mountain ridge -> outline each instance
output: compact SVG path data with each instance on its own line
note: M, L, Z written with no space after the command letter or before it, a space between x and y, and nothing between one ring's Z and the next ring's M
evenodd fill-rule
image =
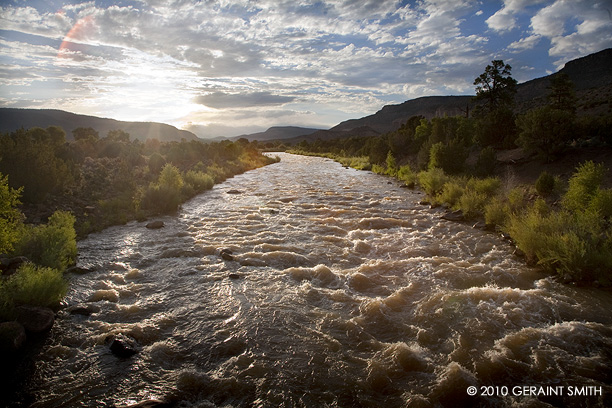
M171 125L157 122L142 122L124 121L87 115L83 115L55 109L32 109L10 108L0 108L0 132L11 132L21 128L60 126L65 130L67 139L72 141L72 130L81 127L91 127L98 131L101 137L105 136L110 130L122 130L130 134L132 140L137 139L143 141L149 139L157 139L161 141L201 140L191 132L179 129Z

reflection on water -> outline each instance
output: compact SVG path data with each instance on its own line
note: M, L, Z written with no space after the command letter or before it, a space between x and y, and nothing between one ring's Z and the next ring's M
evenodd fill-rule
M164 217L165 229L147 230L142 223L133 223L94 234L79 244L80 265L95 270L83 276L73 276L67 303L97 306L89 317L61 312L30 385L36 407L125 405L160 398L178 406L346 407L413 406L604 406L612 401L612 297L609 292L561 285L529 268L512 255L513 247L495 235L475 230L466 225L439 220L439 212L418 206L419 195L375 174L345 168L329 160L282 154L282 162L235 177L185 204L178 216ZM603 396L514 396L512 386L600 386ZM138 354L124 360L109 352L108 336L121 333L138 341ZM510 386L507 396L468 396L467 386ZM223 247L233 252L227 261L219 255Z

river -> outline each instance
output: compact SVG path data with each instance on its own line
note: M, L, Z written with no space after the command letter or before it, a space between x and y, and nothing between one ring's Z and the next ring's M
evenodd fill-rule
M562 284L526 265L513 254L514 248L498 235L440 219L441 211L419 205L421 193L401 188L398 182L372 173L345 168L332 160L281 154L282 161L235 177L184 204L178 215L161 217L166 227L152 231L139 221L93 234L79 243L79 265L93 270L85 275L70 275L71 286L65 306L86 305L93 313L88 316L61 311L51 334L42 349L27 388L32 407L91 407L121 405L160 399L182 407L433 407L482 406L501 407L612 406L612 294L608 291ZM109 351L108 337L120 333L137 340L139 352L130 358L118 358ZM233 260L223 260L218 250L231 249Z

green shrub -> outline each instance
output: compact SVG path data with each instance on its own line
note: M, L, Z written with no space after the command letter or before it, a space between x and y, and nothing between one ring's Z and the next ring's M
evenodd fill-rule
M432 145L430 150L428 167L430 168L439 167L449 174L456 174L462 171L465 165L465 161L467 158L467 151L457 140L451 140L446 144L442 142L439 142Z
M177 210L182 201L181 194L174 189L167 186L161 186L153 183L152 182L144 192L141 202L141 207L145 210L152 211L158 213L170 213Z
M475 167L475 171L476 175L483 177L489 176L495 173L496 164L497 162L496 151L491 145L482 149L479 154L477 160Z
M75 218L71 213L63 211L56 211L49 219L47 224L31 227L27 229L21 241L18 246L18 253L27 257L36 264L48 267L62 271L75 262L77 254L76 233L74 228Z
M568 189L562 199L562 205L567 209L571 211L580 211L587 208L591 200L597 193L605 175L606 170L602 164L595 164L591 160L580 165L570 179Z
M397 167L396 160L391 151L389 151L386 158L386 174L393 177L397 176L398 169Z
M23 216L17 207L21 202L19 201L22 189L13 189L9 187L8 180L8 176L3 176L0 172L0 253L9 253L13 251L15 245L19 240L23 232Z
M425 171L420 172L418 176L419 182L425 191L430 197L435 197L443 190L444 184L448 181L448 177L441 168L433 168L432 169Z
M4 301L4 305L5 311L13 305L25 304L30 305L53 308L57 307L67 292L68 284L64 279L60 271L48 267L38 266L30 263L26 263L21 266L16 273L0 286L0 291L3 292L0 296Z
M507 195L509 208L511 212L516 213L520 211L525 208L527 202L524 189L520 187L515 187L510 190Z
M600 189L592 198L589 204L589 211L597 212L600 216L605 217L612 217L612 189Z
M200 171L189 170L183 177L185 183L189 185L193 188L196 193L202 192L211 189L214 185L214 180L210 175Z
M488 199L486 195L480 192L473 190L467 189L461 197L459 204L461 210L466 218L470 219L476 217L481 214Z
M439 199L442 203L446 203L453 208L459 201L464 193L464 188L457 183L452 181L448 181L450 182L445 183L441 193Z
M406 185L410 187L414 187L417 181L417 175L414 173L409 165L405 165L400 167L398 171L397 178L405 183Z
M371 170L373 172L377 174L384 174L386 173L386 169L382 166L378 164L373 164Z
M484 208L485 222L488 224L500 226L504 226L509 218L510 214L510 209L507 203L505 203L500 197L495 197L486 204Z
M550 195L554 192L556 184L555 178L551 174L546 171L543 171L538 178L535 183L535 187L538 194L545 197Z
M469 180L467 185L467 189L472 190L487 197L492 197L496 195L499 190L501 186L501 181L497 178L490 177L482 179L473 178Z

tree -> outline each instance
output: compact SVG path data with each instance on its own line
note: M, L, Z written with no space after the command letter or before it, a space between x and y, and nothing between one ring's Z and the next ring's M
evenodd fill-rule
M516 121L520 133L516 143L529 153L534 153L543 160L550 161L563 149L567 143L574 135L574 121L572 116L561 110L547 106L534 109L519 117Z
M9 253L13 251L14 245L20 238L20 232L23 221L23 214L16 208L20 203L19 199L21 194L22 189L13 189L9 187L8 180L8 176L3 176L0 172L0 253Z
M503 60L493 60L492 65L488 65L485 69L485 72L475 79L474 84L476 87L476 95L475 99L478 101L484 101L485 105L485 109L489 112L505 107L513 105L513 99L516 92L517 81L511 77L511 66L508 64L504 64Z
M97 140L99 139L99 135L98 131L97 131L91 127L86 128L82 127L78 127L71 131L75 140Z
M511 66L500 60L493 60L491 65L487 66L484 73L475 79L476 91L475 100L483 103L474 110L474 115L477 120L476 127L476 139L482 146L499 145L506 147L513 147L516 135L515 120L513 109L517 81L511 77Z
M548 96L550 102L550 106L554 109L561 110L572 114L573 116L576 112L576 98L574 85L567 74L563 73L558 73L551 78L549 88L550 92Z

